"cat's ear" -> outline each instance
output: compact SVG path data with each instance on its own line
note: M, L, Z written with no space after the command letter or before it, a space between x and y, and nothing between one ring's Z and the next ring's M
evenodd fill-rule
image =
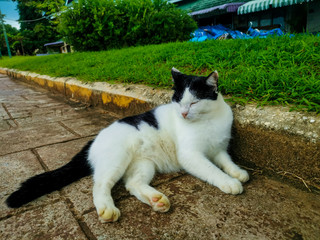
M216 70L210 74L207 78L206 83L209 85L214 87L216 92L217 92L218 86L218 80L219 76L217 71Z
M177 80L178 76L182 75L181 74L181 72L177 69L173 67L171 70L172 78L173 82L175 82Z
M172 74L173 72L177 73L181 73L179 70L173 67L171 70Z

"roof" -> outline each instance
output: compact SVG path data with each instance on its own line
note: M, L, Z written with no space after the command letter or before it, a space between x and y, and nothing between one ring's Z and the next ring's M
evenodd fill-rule
M179 2L179 3L178 7L185 10L189 10L192 12L198 11L215 7L220 6L226 4L243 2L244 3L245 3L251 0L193 0L189 1L185 1Z
M195 11L189 14L192 16L198 15L205 14L215 11L221 10L225 10L227 12L236 12L239 6L243 5L245 3L243 2L237 2L233 3L229 3L217 6L216 6L209 8L197 11Z
M57 45L63 45L64 43L64 41L58 41L56 42L48 43L44 44L44 46L48 46Z
M296 4L300 4L305 2L309 2L313 0L255 0L253 1L247 2L247 3L243 5L238 8L238 13L239 15L244 14L261 11L269 9L270 7L275 8L279 7L283 7Z

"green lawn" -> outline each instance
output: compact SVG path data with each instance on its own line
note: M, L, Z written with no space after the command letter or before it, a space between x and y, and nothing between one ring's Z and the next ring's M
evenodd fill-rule
M226 40L222 41L214 40L198 43L187 42L127 48L119 50L113 50L101 52L86 52L35 57L23 57L3 58L0 62L0 66L10 68L29 71L59 77L73 76L85 82L102 81L146 84L169 89L172 85L170 73L170 68L175 67L185 73L207 75L214 70L218 70L220 77L220 92L232 96L232 100L239 103L256 102L260 105L269 104L278 104L289 105L294 109L311 111L320 113L320 37L302 35L294 37L273 37L265 39L235 40Z

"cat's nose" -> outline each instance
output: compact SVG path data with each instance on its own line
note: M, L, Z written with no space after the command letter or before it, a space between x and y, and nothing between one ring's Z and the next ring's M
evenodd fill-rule
M188 112L183 112L181 113L184 119L185 118L186 118L188 114Z

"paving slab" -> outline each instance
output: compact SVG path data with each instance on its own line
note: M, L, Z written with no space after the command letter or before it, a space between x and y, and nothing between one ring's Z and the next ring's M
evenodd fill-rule
M9 120L0 120L0 131L4 130L8 130L14 127L7 121Z
M46 145L77 138L78 136L70 132L58 123L56 122L54 123L48 123L44 126L34 126L26 128L20 128L4 131L2 131L0 138L0 155L4 155L6 154L24 150L37 147L39 146Z
M107 125L116 120L114 117L109 117L109 119L104 119L100 117L98 118L92 116L89 118L87 117L83 118L79 118L67 120L63 120L62 123L66 126L71 129L74 129L81 136L86 136L94 134L98 134L103 128L107 127Z
M30 210L1 221L0 234L0 239L13 240L25 240L36 239L40 240L49 239L60 240L65 239L86 240L87 238L81 229L78 223L74 218L67 205L60 201L59 202Z
M53 170L58 168L64 165L69 162L74 155L79 152L84 145L94 137L86 137L88 138L84 138L73 140L66 142L53 144L35 149L41 159L46 166L47 166L48 170Z
M0 117L1 119L6 118L8 117L7 113L3 107L1 108L0 109Z
M18 209L12 209L7 207L5 203L6 198L15 190L19 187L21 182L28 178L40 173L44 172L44 170L34 154L29 150L28 150L10 154L4 156L0 156L0 215L0 219L5 217L11 215L24 211L38 205L45 204L53 201L59 199L59 193L55 192L38 199Z
M244 185L244 193L237 196L228 195L213 187L183 172L156 176L152 183L158 190L166 194L173 205L168 213L153 212L150 207L142 203L128 193L121 182L116 185L112 192L116 204L122 214L118 222L107 224L100 223L92 201L92 177L87 177L60 190L38 199L16 210L8 209L4 203L9 194L18 188L20 182L33 175L57 168L68 162L80 149L102 129L120 116L114 113L74 101L67 100L61 96L0 75L0 130L0 239L87 239L91 240L114 239L312 239L320 239L320 198L318 194L299 189L287 184L260 174L254 169L250 170L251 180Z

